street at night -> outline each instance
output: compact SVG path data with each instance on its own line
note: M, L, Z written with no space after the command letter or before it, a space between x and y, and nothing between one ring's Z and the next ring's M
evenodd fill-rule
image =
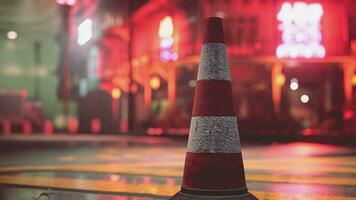
M193 200L356 200L356 0L0 0L0 200L147 200L152 199Z
M30 136L26 138L15 136L1 140L2 144L0 174L0 199L9 199L24 200L37 198L42 194L41 200L54 199L87 199L98 200L105 199L109 200L144 199L167 199L180 189L186 147L186 139L159 138L145 137L91 136L77 135L75 140L71 136L59 135L52 138L45 138L38 136ZM298 143L271 144L267 145L251 144L242 145L247 184L250 192L260 199L307 200L333 199L338 200L349 200L356 199L356 148L340 147L330 145L296 142ZM50 198L46 198L44 194L48 194Z

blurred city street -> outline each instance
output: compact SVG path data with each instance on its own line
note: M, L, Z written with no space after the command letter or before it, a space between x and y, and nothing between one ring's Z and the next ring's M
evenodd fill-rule
M33 135L25 137L16 135L1 138L0 165L0 199L5 200L15 199L20 200L37 199L41 200L70 199L112 200L147 199L166 199L180 189L182 173L186 148L186 140L182 138L148 137L144 136L109 136L87 135L59 135L47 137ZM260 199L292 200L325 200L329 199L338 200L351 200L356 199L356 148L297 142L299 143L246 144L242 145L247 183L250 192Z
M356 200L356 0L0 0L0 200L141 200L145 199L200 200Z

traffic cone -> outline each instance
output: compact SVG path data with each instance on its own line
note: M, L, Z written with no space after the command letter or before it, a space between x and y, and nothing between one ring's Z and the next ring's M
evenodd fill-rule
M201 54L193 107L191 123L184 170L183 180L180 192L171 197L172 200L228 199L241 200L255 200L258 199L248 192L246 185L237 122L233 107L231 83L230 80L230 71L227 61L226 50L223 37L223 30L221 18L211 17L206 20L206 26Z

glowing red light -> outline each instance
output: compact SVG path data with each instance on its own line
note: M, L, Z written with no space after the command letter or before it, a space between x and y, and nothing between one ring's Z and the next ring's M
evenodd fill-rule
M122 119L120 123L120 129L121 133L127 133L128 131L128 121L124 119Z
M20 96L25 98L28 97L28 92L24 90L23 90L21 91L20 92Z
M281 9L277 15L277 18L280 23L278 27L282 32L282 41L284 42L277 47L276 52L277 57L281 58L286 57L295 58L299 57L308 58L321 58L325 57L325 47L321 44L322 36L320 30L321 28L320 21L323 14L323 8L321 4L317 3L308 4L303 2L296 2L293 4L286 2L282 4Z
M11 132L11 122L9 121L3 121L3 131L5 135L9 135Z
M23 124L23 134L27 135L31 133L32 127L31 122L27 121L26 120Z
M343 119L345 120L349 120L353 118L354 116L354 115L353 111L349 110L348 110L344 112L343 115Z
M53 125L51 121L52 120L46 120L44 123L44 132L46 136L47 134L47 136L52 134L53 132Z
M133 93L137 93L138 89L138 85L137 84L133 84L131 87L131 92Z
M312 130L314 129L306 128L308 129L304 129L302 133L304 136L312 135L314 131Z
M147 131L148 134L151 135L162 135L163 133L163 129L161 128L148 128Z
M93 120L92 118L91 125L91 129L92 133L99 133L101 130L101 123L100 119L96 118L94 118Z
M78 120L76 118L73 118L69 119L68 129L69 133L72 133L73 134L77 132L78 128Z

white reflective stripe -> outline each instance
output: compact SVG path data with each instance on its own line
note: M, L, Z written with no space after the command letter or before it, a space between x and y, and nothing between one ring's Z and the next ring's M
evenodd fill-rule
M228 66L227 60L226 49L225 44L221 43L207 43L202 45L201 53L200 58L200 63L199 67L197 80L230 80L230 75L229 64Z
M239 136L236 117L226 116L197 116L193 117L192 116L187 151L195 153L237 153L241 152L241 149Z

